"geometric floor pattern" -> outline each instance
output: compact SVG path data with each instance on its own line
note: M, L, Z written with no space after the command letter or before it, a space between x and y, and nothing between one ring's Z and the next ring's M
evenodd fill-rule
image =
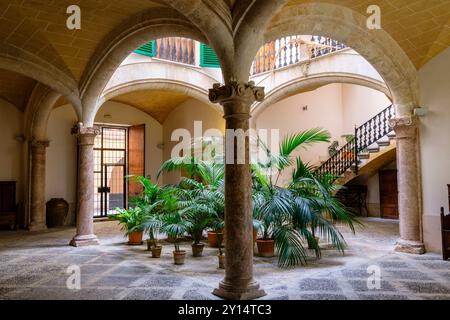
M200 300L205 299L219 299L210 293L223 277L224 271L217 268L216 249L206 248L202 258L191 258L188 242L182 245L188 252L185 266L175 266L172 262L172 246L168 243L163 243L163 253L161 259L152 259L144 246L128 246L114 222L95 223L96 232L102 244L94 247L73 248L66 245L74 232L73 228L59 229L37 234L22 232L0 232L0 299L33 299L42 300L81 299L96 300L127 299L136 300L155 299L159 300L174 299ZM398 226L397 222L363 218L364 230L357 230L356 236L344 229L343 233L349 243L345 256L325 248L321 260L311 259L308 265L291 269L278 269L275 258L254 258L255 277L268 294L261 299L306 300L340 299L363 300L450 299L450 261L443 261L438 254L411 255L392 252ZM78 266L81 272L81 290L67 289L68 270L69 266ZM372 281L379 271L379 282ZM375 288L367 285L375 283Z

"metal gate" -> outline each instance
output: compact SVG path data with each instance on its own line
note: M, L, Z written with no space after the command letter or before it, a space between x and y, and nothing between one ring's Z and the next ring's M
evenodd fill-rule
M117 127L101 126L101 134L96 137L94 149L94 217L105 217L113 210L118 207L122 208L126 207L127 199L127 184L126 180L127 172L127 128Z

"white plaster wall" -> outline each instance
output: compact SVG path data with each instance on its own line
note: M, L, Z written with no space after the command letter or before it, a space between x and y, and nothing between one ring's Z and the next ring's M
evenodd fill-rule
M281 139L286 135L316 127L320 127L330 131L333 140L339 141L341 146L346 142L341 135L354 133L354 124L361 125L389 105L389 101L383 93L369 88L356 85L344 84L331 84L319 88L313 91L302 93L285 99L274 104L266 109L254 119L257 129L279 129ZM328 159L328 143L320 143L299 152L305 162L316 164L321 161ZM281 181L286 182L290 175L288 171ZM307 112L303 110L303 106L308 106Z
M348 84L342 84L342 104L344 117L343 118L343 133L354 133L355 125L359 126L392 104L390 100L386 96L386 95L378 91L363 86Z
M47 151L46 176L46 200L53 198L65 198L69 203L73 221L76 197L76 187L77 147L76 138L70 134L70 129L76 122L76 116L70 104L56 109L50 115L48 126L48 137L50 141L50 146ZM162 125L147 114L130 106L113 102L106 102L99 111L96 118L96 122L115 124L132 125L146 124L146 174L150 175L154 178L156 172L162 163L162 150L156 146L162 142ZM105 119L105 114L112 116Z
M17 181L17 201L20 202L24 201L23 188L25 173L24 144L16 140L17 136L23 135L23 128L24 114L14 106L1 99L0 100L0 135L1 139L0 146L0 180L7 181Z
M72 106L66 105L52 111L49 118L47 130L47 136L50 142L50 145L47 150L46 159L46 201L55 198L64 198L69 204L70 216L69 220L74 221L76 205L76 182L77 160L77 146L76 137L71 134L70 130L77 121L76 114Z
M170 113L163 125L164 147L164 161L170 158L173 149L180 141L171 141L171 137L174 130L180 129L184 129L188 130L194 139L194 121L202 121L202 130L204 134L206 130L215 129L223 133L225 129L225 122L222 115L215 109L195 99L190 99L180 105ZM169 174L163 174L162 181L166 184L171 184L179 182L180 174L176 172Z
M450 184L450 169L449 165L450 151L450 108L450 48L448 48L419 70L419 79L421 98L421 105L429 109L428 115L419 119L421 123L420 131L421 167L423 202L423 234L426 247L428 251L440 252L441 248L439 211L442 205L448 213L447 184Z
M161 124L146 113L135 108L124 104L111 101L107 101L99 110L95 119L95 123L103 123L127 125L135 125L146 124L146 153L145 157L146 161L145 167L146 175L150 175L153 181L156 181L155 176L162 163L163 155L163 151L157 146L163 143L162 128ZM107 119L104 115L108 115Z

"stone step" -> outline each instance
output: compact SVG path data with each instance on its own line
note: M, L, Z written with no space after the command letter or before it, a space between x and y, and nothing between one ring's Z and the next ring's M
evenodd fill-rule
M380 146L376 143L373 144L368 147L367 146L367 151L370 153L375 153L380 151Z
M385 137L384 137L377 141L377 145L380 147L385 147L390 145L390 140L387 136Z
M390 140L391 138L391 140L396 138L396 135L394 131L392 131L388 133L387 136Z
M369 159L370 157L370 153L368 152L362 152L358 154L358 158L361 159Z

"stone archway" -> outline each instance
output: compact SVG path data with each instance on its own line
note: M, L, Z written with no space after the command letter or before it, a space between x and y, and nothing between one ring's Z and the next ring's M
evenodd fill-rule
M155 39L170 36L185 37L208 43L202 32L190 22L182 15L173 9L161 8L163 9L142 13L137 16L133 17L120 26L106 38L98 48L96 53L83 76L80 88L83 106L83 111L82 120L85 126L92 126L95 115L100 106L98 100L112 76L125 58L137 48Z
M49 145L47 134L47 128L48 120L56 102L62 95L39 82L33 90L26 109L25 116L25 136L28 142L29 174L28 178L29 183L25 191L27 195L28 200L26 204L27 220L29 220L28 228L32 231L46 230L45 205L46 175L45 171L46 163L46 150Z
M404 52L388 33L382 30L369 30L366 26L367 17L345 7L324 3L309 3L291 6L274 17L273 21L265 33L265 42L287 35L296 34L310 34L319 35L331 38L343 43L355 50L371 64L381 76L391 92L396 109L397 116L409 116L412 109L418 105L418 92L417 73L415 67Z
M394 250L405 252L422 254L425 249L422 241L421 220L421 190L415 186L420 185L420 167L418 157L419 152L418 143L418 121L413 115L413 110L418 106L419 94L417 76L417 71L412 62L394 39L384 30L369 30L366 26L367 17L343 6L334 5L325 3L308 3L289 6L289 10L284 10L275 16L265 34L266 42L291 34L310 34L328 37L343 43L352 48L367 60L377 71L381 76L392 94L393 103L395 108L396 118L390 122L390 126L395 130L397 138L397 150L399 197L400 229L400 237Z
M75 108L78 115L82 114L81 103L78 93L78 86L75 80L50 64L44 65L35 61L34 57L27 57L27 59L23 59L18 56L14 57L0 53L0 68L5 70L12 71L35 80L43 86L45 86L67 97L67 98Z
M295 79L276 88L266 94L266 98L262 102L254 104L252 108L252 117L256 117L262 113L266 109L277 102L297 94L313 90L326 85L336 83L351 84L363 86L382 92L389 98L391 98L390 92L384 84L373 80L362 77L352 75L340 74L333 75L329 74L327 75L319 75L304 79Z
M113 99L118 96L130 93L136 91L142 91L146 90L153 91L157 90L172 91L178 93L184 94L200 101L210 106L218 112L223 113L223 109L209 101L207 88L212 87L217 80L205 73L197 69L168 62L154 61L142 63L125 65L118 68L106 86L97 103L101 106L107 101Z

